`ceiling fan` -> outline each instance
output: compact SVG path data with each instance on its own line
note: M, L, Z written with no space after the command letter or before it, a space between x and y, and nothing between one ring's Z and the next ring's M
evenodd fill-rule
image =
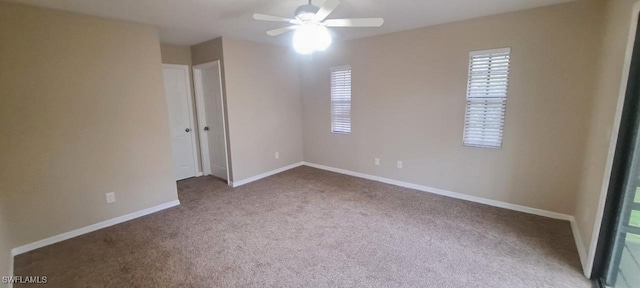
M294 18L287 18L256 13L252 16L255 20L276 22L285 22L293 25L272 30L265 32L271 36L278 36L291 31L295 31L293 42L294 49L299 53L304 54L310 54L316 51L323 51L330 46L332 40L327 28L352 27L381 27L384 22L384 18L363 18L341 19L326 19L337 7L341 2L338 0L326 0L320 7L313 5L311 0L307 4L299 7L295 10Z

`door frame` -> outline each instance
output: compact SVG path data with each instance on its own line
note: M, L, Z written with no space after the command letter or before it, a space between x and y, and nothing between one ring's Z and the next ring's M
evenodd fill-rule
M187 85L187 103L190 109L188 109L188 115L190 128L193 133L191 133L192 143L192 155L194 162L194 177L198 177L203 175L200 166L200 162L198 158L198 142L196 138L196 135L199 131L198 127L195 125L194 104L192 99L193 95L191 86L192 84L190 73L189 65L173 64L162 64L163 69L175 69L182 70L184 73ZM169 109L168 104L166 109Z
M592 274L592 278L602 282L602 287L606 286L605 280L615 284L618 273L611 274L613 267L619 268L626 238L621 236L624 232L639 234L634 227L625 227L624 223L628 223L633 209L626 205L633 205L633 197L629 195L631 187L636 187L640 185L637 179L632 175L637 175L639 167L633 156L637 157L638 131L640 120L636 112L640 104L640 88L636 83L640 75L640 47L639 38L637 34L628 77L628 85L625 89L625 97L618 135L617 144L604 211ZM627 197L631 198L631 203L626 203ZM633 196L635 196L635 189L633 189Z
M206 115L204 101L204 95L202 85L202 70L216 67L218 71L218 78L220 90L223 125L224 148L226 157L226 169L227 179L226 179L228 186L231 182L230 175L230 158L228 146L228 137L227 132L228 130L226 112L226 104L223 86L221 63L220 60L218 60L192 66L194 81L194 85L198 124L203 127L206 125ZM205 176L211 174L211 169L210 164L206 166L205 161L210 161L208 147L208 137L199 137L201 150L200 151L202 167L202 172Z
M596 217L591 238L591 242L587 256L586 263L583 262L584 273L587 278L597 277L599 275L593 275L598 245L602 243L600 238L606 202L609 190L611 175L613 168L613 164L617 148L622 116L626 95L630 69L639 21L640 9L640 0L633 5L629 31L627 38L627 43L622 71L622 75L618 94L616 111L609 144L607 159L596 212Z

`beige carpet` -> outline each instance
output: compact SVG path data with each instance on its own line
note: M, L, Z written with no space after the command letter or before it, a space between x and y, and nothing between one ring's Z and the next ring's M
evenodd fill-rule
M453 199L305 167L301 167L234 189L210 176L178 182L180 206L85 235L18 256L15 260L15 275L47 275L50 284L37 287L384 287L589 287L590 283L581 275L579 261L569 223Z

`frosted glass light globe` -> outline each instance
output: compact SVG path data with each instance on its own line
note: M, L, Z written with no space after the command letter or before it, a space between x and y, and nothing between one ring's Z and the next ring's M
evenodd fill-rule
M310 54L316 51L324 51L331 45L332 39L327 28L324 26L312 23L306 23L299 26L294 33L293 40L293 46L296 51L301 54L306 55Z

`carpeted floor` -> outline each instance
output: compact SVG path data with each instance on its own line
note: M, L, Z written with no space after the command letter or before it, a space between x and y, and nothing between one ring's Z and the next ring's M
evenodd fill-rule
M180 206L88 234L18 256L15 260L15 275L47 275L49 283L38 287L507 287L590 287L590 283L581 274L579 261L569 223L482 205L305 167L301 167L233 189L214 177L204 177L178 182Z

